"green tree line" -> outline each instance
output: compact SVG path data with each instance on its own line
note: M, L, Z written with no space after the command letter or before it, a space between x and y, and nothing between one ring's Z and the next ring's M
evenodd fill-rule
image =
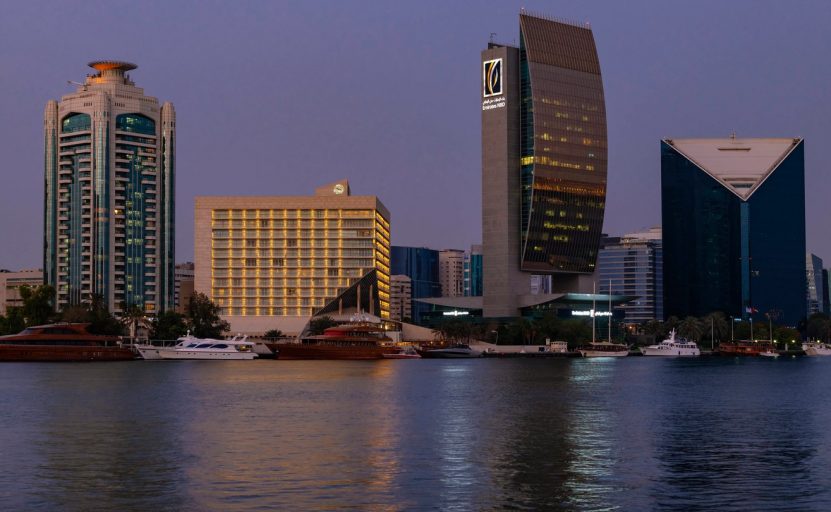
M55 289L48 284L35 287L22 286L18 289L21 299L22 305L8 307L5 316L0 315L0 335L17 334L27 327L59 322L86 323L90 333L121 336L128 335L135 336L139 326L144 325L148 327L151 339L172 340L184 335L189 329L194 336L205 338L218 338L229 329L229 324L219 317L220 308L203 293L192 294L184 315L171 310L162 312L153 317L149 316L140 307L122 304L122 313L117 317L110 313L101 296L93 294L83 303L64 307L58 312L55 308Z

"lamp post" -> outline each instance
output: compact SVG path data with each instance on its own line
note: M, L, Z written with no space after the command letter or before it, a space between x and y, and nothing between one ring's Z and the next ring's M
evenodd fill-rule
M498 336L499 334L498 330L497 330L490 331L495 334L495 344L498 345Z

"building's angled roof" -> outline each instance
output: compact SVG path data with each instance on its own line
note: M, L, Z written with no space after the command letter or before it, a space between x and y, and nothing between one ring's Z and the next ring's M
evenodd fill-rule
M698 139L664 139L668 144L743 200L747 200L795 147L803 140L799 138L738 138L733 136L726 138Z

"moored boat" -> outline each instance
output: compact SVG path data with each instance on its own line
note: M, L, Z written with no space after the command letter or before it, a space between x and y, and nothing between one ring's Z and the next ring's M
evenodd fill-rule
M483 355L482 351L472 349L469 345L457 344L445 348L423 349L418 351L422 358L477 358Z
M577 352L583 357L626 357L629 353L629 349L627 345L615 343L590 342L589 344L578 347Z
M91 334L86 330L89 324L73 323L59 323L30 327L15 335L0 336L0 361L34 361L53 362L64 361L68 362L79 361L124 361L136 359L136 355L130 348L124 345L118 337Z
M676 338L676 332L674 328L670 333L670 337L666 339L659 344L645 347L641 347L640 351L645 356L674 356L672 357L696 356L700 356L700 350L696 343L682 338Z
M772 358L777 358L779 357L779 353L772 349L767 349L759 353L760 358L761 357Z
M819 342L806 342L802 344L802 349L806 355L811 356L831 356L831 345Z
M375 360L384 358L384 354L395 354L401 350L392 344L392 340L386 336L386 332L381 325L369 322L357 321L325 329L322 335L309 336L297 342L266 343L267 347L276 353L277 358L283 360L289 359L334 360Z
M736 340L738 341L726 342L720 343L718 347L718 354L726 356L758 356L763 352L769 350L775 350L775 348L770 342L766 341Z
M150 345L141 345L135 346L143 358L150 360L166 359L211 360L251 360L258 357L253 349L255 344L247 341L245 337L235 337L230 340L202 339L194 337L189 332L186 336L179 338L177 345L170 347L157 347Z
M421 359L421 354L420 356L413 346L408 346L410 347L402 348L399 352L391 353L386 353L382 354L383 358L388 359Z

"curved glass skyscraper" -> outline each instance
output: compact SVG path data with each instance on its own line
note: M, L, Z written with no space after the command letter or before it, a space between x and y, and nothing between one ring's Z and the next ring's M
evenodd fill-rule
M127 72L137 68L133 64L115 61L96 61L88 65L96 70L74 93L63 96L60 102L48 101L44 116L45 158L45 201L44 280L57 289L57 307L80 303L97 294L115 312L123 305L136 305L151 313L174 307L174 210L175 112L171 102L160 105L156 98L147 96L131 80Z
M520 307L529 303L521 297L530 293L530 274L554 274L553 291L579 291L579 275L594 273L604 215L607 171L607 135L604 97L599 62L592 31L587 25L570 23L522 13L520 17L520 47L491 42L482 53L482 120L484 317L516 316Z

